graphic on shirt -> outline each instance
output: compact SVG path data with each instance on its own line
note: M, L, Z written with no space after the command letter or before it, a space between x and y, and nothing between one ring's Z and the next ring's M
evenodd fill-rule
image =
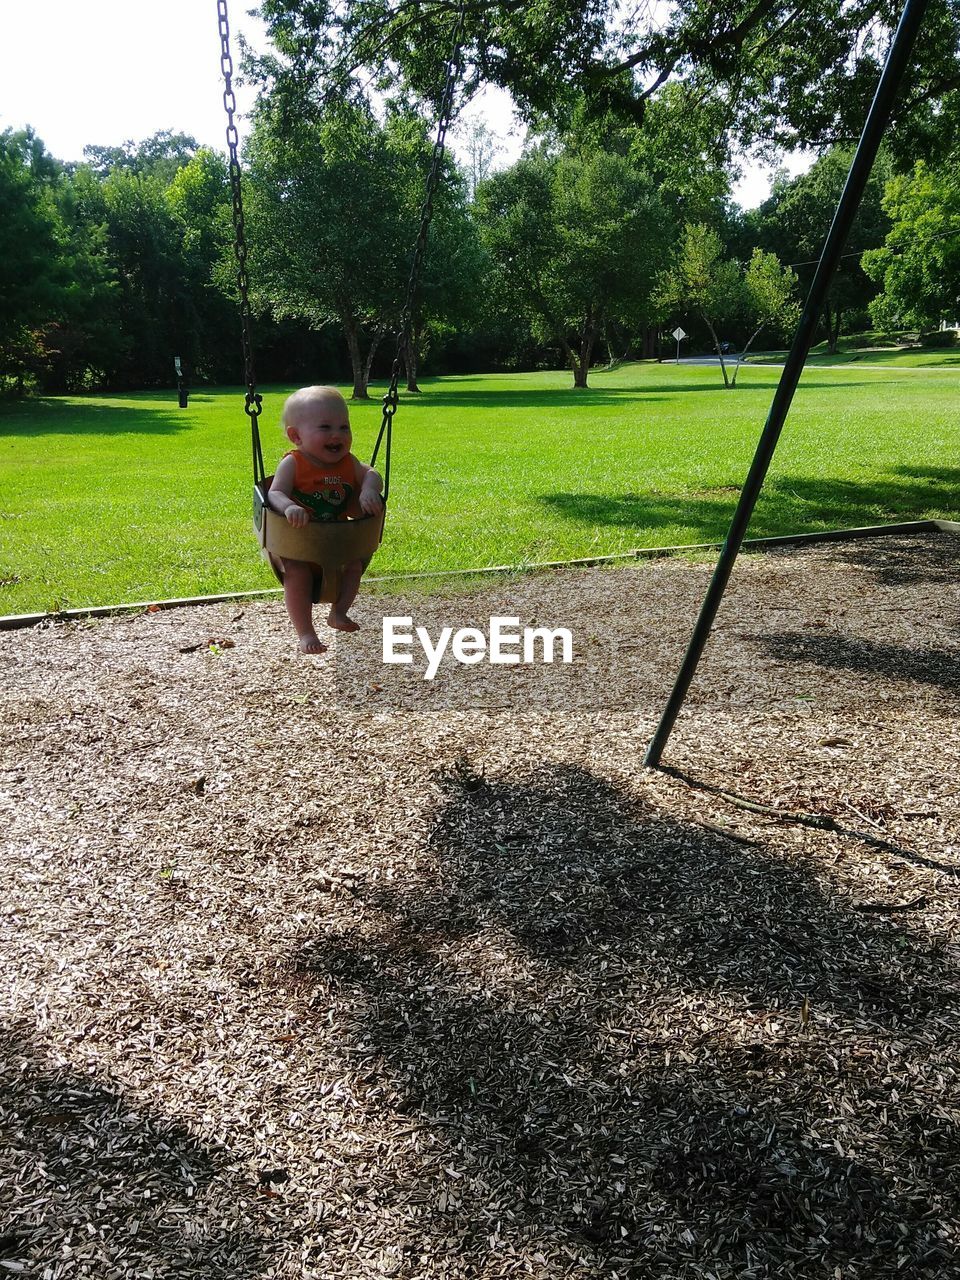
M313 519L320 521L334 521L357 517L359 511L356 459L349 455L336 464L319 465L295 449L290 455L295 459L295 473L290 496L300 505L309 511Z
M354 493L354 488L338 477L320 477L320 483L313 491L308 493L296 488L291 489L293 499L308 509L316 520L335 520L341 517ZM326 479L329 483L323 484Z

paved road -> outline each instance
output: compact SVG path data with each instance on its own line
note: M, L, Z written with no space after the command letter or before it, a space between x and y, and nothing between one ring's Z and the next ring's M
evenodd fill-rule
M718 357L714 356L696 356L692 357L681 357L679 361L664 359L661 363L675 363L697 365L704 365L719 366L720 361ZM729 364L736 362L736 355L727 355L724 360Z

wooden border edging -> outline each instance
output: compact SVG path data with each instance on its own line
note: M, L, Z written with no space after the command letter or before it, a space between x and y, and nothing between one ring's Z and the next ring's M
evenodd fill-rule
M622 553L562 561L536 562L450 570L371 575L367 581L382 583L449 577L464 577L588 567L634 559L663 558L695 551L717 550L723 544L714 542L633 549ZM51 612L0 616L0 630L22 629L50 622L65 622L202 605L234 602L279 596L281 588L78 608ZM899 534L907 535L934 532L960 533L960 521L931 519L750 539L744 539L743 546L755 551L810 543L853 540Z

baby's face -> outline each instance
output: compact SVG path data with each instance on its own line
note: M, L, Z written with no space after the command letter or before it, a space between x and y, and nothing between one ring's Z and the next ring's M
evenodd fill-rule
M333 464L344 458L351 451L352 435L347 407L342 401L322 398L318 398L299 406L293 421L288 424L286 429L288 437L293 443L320 461Z

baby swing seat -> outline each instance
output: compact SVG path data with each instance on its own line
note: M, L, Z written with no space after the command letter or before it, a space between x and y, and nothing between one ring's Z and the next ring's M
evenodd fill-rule
M313 601L333 604L339 596L343 567L359 559L366 567L381 543L385 513L344 521L314 521L297 529L269 506L266 495L273 478L269 475L263 483L254 485L254 528L263 558L268 562L281 584L283 580L281 557L306 561L320 569L314 576Z

